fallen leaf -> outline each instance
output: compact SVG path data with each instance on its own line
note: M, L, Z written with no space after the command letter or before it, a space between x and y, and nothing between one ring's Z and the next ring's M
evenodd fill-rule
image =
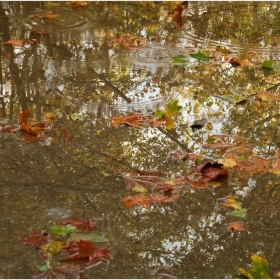
M228 231L235 231L233 232L245 231L247 230L243 222L233 222L229 224L227 228Z
M26 237L23 238L23 243L25 244L34 246L35 248L39 248L43 245L44 245L53 241L49 236L48 234L43 234L36 232L35 232L30 235Z
M276 101L280 101L280 96L278 95L276 95L270 92L262 92L257 95L262 101L272 100Z
M264 60L264 62L262 64L262 68L273 69L273 64L276 62L272 60Z
M55 225L51 227L51 232L56 235L66 236L68 234L76 231L77 230L76 226L67 225L61 226L63 225Z
M217 46L216 49L216 51L221 52L222 52L222 53L227 55L232 53L232 51L231 51L225 47Z
M193 188L194 189L202 189L209 188L210 186L208 182L200 182L193 180L189 179L187 175L185 178L186 185L187 184Z
M249 256L251 257L252 261L252 267L249 272L247 272L242 268L238 268L239 272L246 277L250 279L270 279L269 272L269 266L267 261L266 258L261 257L255 254L250 253Z
M230 158L226 158L228 159L219 159L216 161L226 167L233 167L237 165L236 161Z
M137 50L145 48L145 46L146 40L141 38L135 37L125 36L121 36L119 37L115 37L113 41L113 44L116 45L121 45L124 49L131 50L135 49Z
M236 202L236 201L234 196L229 196L225 198L218 199L219 205L220 208L223 209L228 208L226 209L230 209L241 210L242 209L241 204L242 203Z
M122 124L127 124L127 125L142 129L143 129L142 121L143 122L144 122L149 118L141 114L136 114L132 113L127 115L121 116L116 116L109 118L110 121L113 127L117 127L121 125Z
M231 148L236 146L237 145L233 143L229 143L221 142L220 143L216 143L202 144L201 147L207 149L220 149Z
M109 249L102 249L97 247L90 242L88 241L81 240L77 242L71 242L68 246L67 248L61 250L61 252L65 252L70 254L67 257L62 259L62 261L76 260L79 259L87 259L87 266L91 266L101 261L106 262L113 258L112 257L109 253Z
M180 197L180 195L164 196L157 194L148 195L138 194L139 195L132 196L128 196L122 199L121 202L129 209L130 209L135 205L137 205L145 208L148 210L152 209L151 208L150 202L159 203L165 203L172 202L176 200Z
M209 60L209 56L208 56L204 54L199 51L196 53L192 53L188 55L194 58L195 58L200 61L200 60L204 61L208 61Z
M183 153L182 151L178 150L174 151L173 151L169 153L168 158L170 158L176 161L183 160L184 162L184 160L188 159L189 156L188 153Z
M75 9L79 7L87 6L90 2L88 1L71 1L71 8Z
M77 230L86 232L90 232L92 229L98 227L89 219L67 219L57 223L59 224L57 225L68 225L76 227Z
M54 19L58 17L60 15L58 14L53 14L53 12L51 11L47 11L49 12L43 13L38 15L38 17L43 18Z
M43 135L40 133L34 134L34 133L32 134L26 133L26 136L21 138L20 137L20 141L21 141L28 144L37 142L42 141L43 141L48 137L44 135Z
M59 252L59 251L67 246L64 242L60 241L54 241L40 246L40 249L42 253L45 257L48 260Z
M268 160L260 157L252 156L247 159L248 160L242 161L237 161L237 165L233 167L236 168L234 169L245 171L243 172L254 174L260 174L268 172L270 170L271 162Z
M280 158L277 158L274 162L271 167L268 171L270 173L271 173L279 175L280 173Z
M1 43L4 45L9 45L22 47L26 45L34 45L38 43L39 43L39 41L34 39L31 40L27 39L21 40L23 39L13 39L9 40Z
M229 215L242 218L245 218L247 213L247 209L242 208L242 209L235 210L229 213Z

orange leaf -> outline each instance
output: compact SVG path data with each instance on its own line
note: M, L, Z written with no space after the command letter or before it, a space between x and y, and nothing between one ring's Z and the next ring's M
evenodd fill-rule
M53 14L53 12L51 11L41 14L39 14L38 17L43 18L53 19L58 17L60 15L58 14Z
M241 231L245 231L247 230L243 222L232 222L228 225L227 229L228 231L232 231L236 232Z
M234 166L235 169L244 171L245 172L255 174L260 174L268 172L269 168L270 170L271 162L268 160L260 157L252 156L245 161L238 161L236 166Z

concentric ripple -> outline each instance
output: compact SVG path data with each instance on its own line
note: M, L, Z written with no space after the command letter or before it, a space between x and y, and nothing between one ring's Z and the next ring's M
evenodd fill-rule
M35 12L30 14L29 14L22 20L24 25L31 29L33 28L38 29L42 29L48 31L58 30L71 29L86 25L88 22L87 18L74 12L70 10L65 11L59 10L58 12L52 11L51 14L54 15L58 15L57 17L53 18L48 18L47 14L51 12L50 11L44 10L39 10Z

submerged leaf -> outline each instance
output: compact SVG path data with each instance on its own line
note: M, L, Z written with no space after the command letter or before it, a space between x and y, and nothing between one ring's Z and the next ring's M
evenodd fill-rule
M270 279L269 272L269 266L267 261L266 258L261 257L255 254L250 254L251 260L252 258L252 263L253 267L247 272L243 269L242 268L238 268L239 272L246 277L250 279Z

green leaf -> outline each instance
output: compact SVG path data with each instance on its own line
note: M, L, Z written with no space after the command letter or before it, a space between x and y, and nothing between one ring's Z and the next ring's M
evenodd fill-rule
M87 234L72 233L69 238L68 237L67 243L69 243L73 241L75 242L79 242L81 240L93 242L106 242L110 241L108 239L103 236L105 236L104 233L96 232L92 232Z
M165 114L165 112L158 109L155 111L155 116L157 116L161 118L161 117L165 117L166 112Z
M273 69L273 64L276 62L272 60L264 60L263 64L262 65L263 68Z
M217 140L215 138L210 136L211 137L207 137L209 138L205 141L208 143L213 143Z
M55 225L51 227L51 232L56 235L66 236L68 234L76 231L76 227L75 226L67 225L62 226L60 225Z
M182 106L178 106L178 100L176 100L172 103L168 103L166 110L166 112L165 116L170 117L175 115L183 108Z
M49 269L48 265L44 265L37 268L41 271L45 271Z
M209 60L209 56L204 55L204 54L199 51L196 53L189 54L189 56L190 56L197 59L197 60L201 60L205 61Z
M229 213L231 215L236 217L245 218L247 213L247 209L243 208L241 209L233 210L233 211Z
M203 162L204 158L197 158L196 161L199 165L200 164Z
M188 60L187 61L187 56L186 56L182 54L175 56L172 57L173 61L172 62L173 65L181 66L186 64Z
M216 49L216 51L222 52L222 53L227 55L232 53L230 50L225 47L217 46Z
M253 266L249 272L247 272L243 269L242 268L238 268L239 272L246 277L252 279L270 279L269 272L269 267L268 263L266 259L259 256L255 254L250 254L250 256L252 260L252 264Z

